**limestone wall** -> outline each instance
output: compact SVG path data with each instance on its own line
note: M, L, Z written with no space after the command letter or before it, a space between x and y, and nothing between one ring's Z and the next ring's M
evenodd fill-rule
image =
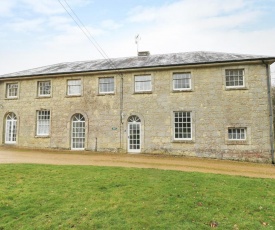
M270 148L267 87L265 65L238 65L207 67L194 67L160 70L135 71L123 73L123 104L121 100L121 77L115 74L84 74L80 76L42 78L51 80L52 86L52 97L44 98L37 97L37 83L39 79L26 79L16 80L19 84L19 99L5 99L5 92L6 83L11 81L0 82L0 118L1 143L4 144L5 116L8 112L13 112L18 116L17 146L36 148L51 148L70 149L71 121L73 114L80 113L84 115L86 122L86 137L85 150L127 152L127 120L130 115L138 115L141 120L141 152L146 153L170 154L256 161L270 161ZM192 140L184 141L174 141L173 136L173 111L192 111ZM51 128L49 137L36 137L36 110L47 109L51 111ZM226 89L225 84L225 69L234 69L237 68L245 69L245 87L241 89ZM173 92L172 81L173 72L191 72L192 80L191 91ZM134 93L134 75L150 74L152 78L152 92L146 93ZM115 94L98 95L98 77L115 76ZM247 139L243 141L229 141L227 135L227 127L247 127ZM66 85L68 79L82 79L82 96L66 96ZM120 126L120 114L121 104L123 107L122 126Z

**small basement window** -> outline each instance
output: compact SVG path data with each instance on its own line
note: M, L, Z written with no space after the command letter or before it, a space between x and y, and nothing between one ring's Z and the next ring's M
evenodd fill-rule
M246 128L228 128L228 139L231 140L246 140Z

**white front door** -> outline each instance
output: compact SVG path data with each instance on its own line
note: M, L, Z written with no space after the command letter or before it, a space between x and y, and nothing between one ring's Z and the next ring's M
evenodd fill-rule
M13 113L9 113L6 119L5 140L5 143L10 144L16 143L17 131L17 119L15 114Z
M140 137L141 129L141 123L139 122L134 122L132 123L128 123L128 152L137 153L141 151Z

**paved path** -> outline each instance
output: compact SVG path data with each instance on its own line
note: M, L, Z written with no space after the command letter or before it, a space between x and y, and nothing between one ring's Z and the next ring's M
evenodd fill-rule
M34 150L0 147L0 163L27 163L42 164L65 165L85 165L108 166L130 167L143 168L154 168L168 170L191 171L213 173L219 174L238 175L250 177L269 178L275 178L275 166L270 164L265 164L220 160L188 157L168 156L135 154L121 154L103 153L84 151L83 152L42 150Z

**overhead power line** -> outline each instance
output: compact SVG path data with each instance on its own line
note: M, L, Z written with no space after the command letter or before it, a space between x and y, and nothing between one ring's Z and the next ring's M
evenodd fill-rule
M67 2L66 0L63 0L64 3L63 4L61 0L58 0L59 3L73 20L79 28L92 44L102 56L103 58L107 60L110 65L115 69L117 69L117 68L110 58L108 56L101 46L98 43L87 28L85 26L77 15ZM119 74L121 74L120 71Z
M73 20L79 28L92 44L102 56L105 60L106 59L109 64L115 71L120 77L121 81L121 85L120 102L120 148L122 148L122 144L123 116L123 101L124 95L123 88L123 81L124 81L122 72L117 68L114 62L110 59L106 53L98 43L88 30L74 11L67 2L68 1L64 0L63 1L66 5L66 6L63 4L61 0L58 0L59 3Z

